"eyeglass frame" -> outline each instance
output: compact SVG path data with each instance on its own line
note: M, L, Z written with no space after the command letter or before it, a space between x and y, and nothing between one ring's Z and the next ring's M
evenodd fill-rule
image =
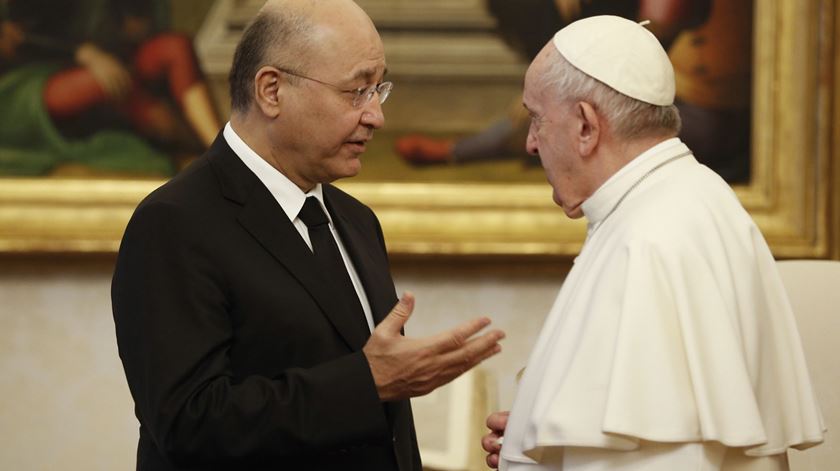
M374 94L379 94L379 105L383 104L387 99L392 91L394 84L390 81L384 81L373 85L351 89L343 89L337 85L304 75L280 66L271 66L284 73L297 77L309 80L329 87L341 93L348 93L354 95L352 104L353 108L359 108L371 102Z

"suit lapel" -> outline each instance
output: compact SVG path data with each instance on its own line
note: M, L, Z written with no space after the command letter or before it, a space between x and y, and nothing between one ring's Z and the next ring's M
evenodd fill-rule
M377 262L371 255L382 251L378 243L376 234L361 229L358 224L359 219L353 217L350 209L339 204L339 199L331 196L336 190L330 185L324 185L325 202L345 246L353 262L355 268L361 280L370 304L375 326L379 324L395 305L396 299L387 261ZM393 428L401 409L406 406L401 402L384 402L383 407L389 426Z
M327 205L333 220L361 280L370 304L374 322L377 326L391 310L396 302L393 284L389 274L389 267L381 262L376 262L370 254L382 251L377 242L376 235L371 233L365 234L347 211L342 208L330 196L334 190L330 185L324 185L324 192Z
M361 349L367 337L367 333L362 331L358 321L352 319L345 308L329 290L327 282L316 270L314 256L293 225L269 191L232 151L220 135L211 150L210 157L222 186L222 190L226 197L242 205L238 218L239 223L279 262L294 276L312 297L349 347L355 351Z

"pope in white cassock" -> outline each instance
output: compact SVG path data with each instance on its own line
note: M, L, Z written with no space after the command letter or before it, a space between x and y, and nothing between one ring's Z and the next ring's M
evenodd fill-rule
M613 15L581 19L558 32L531 64L525 79L524 103L532 118L527 144L530 153L539 154L556 202L570 218L587 217L588 237L550 312L524 372L510 415L498 412L487 419L492 432L482 440L490 466L510 471L583 470L705 471L710 470L787 470L786 449L810 447L823 441L824 426L808 374L795 322L772 256L763 237L728 185L717 175L700 163L677 137L681 121L674 105L674 72L665 51L645 26Z

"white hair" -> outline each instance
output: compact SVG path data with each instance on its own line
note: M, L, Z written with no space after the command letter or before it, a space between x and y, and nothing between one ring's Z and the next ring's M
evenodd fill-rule
M681 127L680 114L675 105L661 106L646 103L622 94L576 68L555 50L543 75L544 85L555 92L559 100L576 100L585 101L593 106L606 120L607 124L616 136L629 140L652 136L679 134Z

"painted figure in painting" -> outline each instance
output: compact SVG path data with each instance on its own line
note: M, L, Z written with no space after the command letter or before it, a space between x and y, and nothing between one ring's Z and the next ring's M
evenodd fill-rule
M169 2L164 0L141 2L126 0L77 0L57 2L42 0L0 0L0 115L0 175L44 175L61 165L80 164L95 170L171 175L178 166L169 155L179 152L197 154L211 143L220 124L188 37L167 31Z
M687 125L680 137L694 149L699 159L730 182L746 182L750 177L750 115L752 0L723 1L719 0L528 0L524 2L512 2L505 0L487 0L488 9L498 21L499 32L507 42L527 60L532 60L545 42L557 29L580 18L601 14L611 14L628 18L651 21L650 28L669 53L677 75L677 105ZM473 161L523 156L526 162L538 164L537 160L526 157L523 149L527 130L527 119L517 99L509 113L478 134L458 139L437 139L422 135L408 135L397 141L397 151L406 161L416 164L454 163L461 164Z

